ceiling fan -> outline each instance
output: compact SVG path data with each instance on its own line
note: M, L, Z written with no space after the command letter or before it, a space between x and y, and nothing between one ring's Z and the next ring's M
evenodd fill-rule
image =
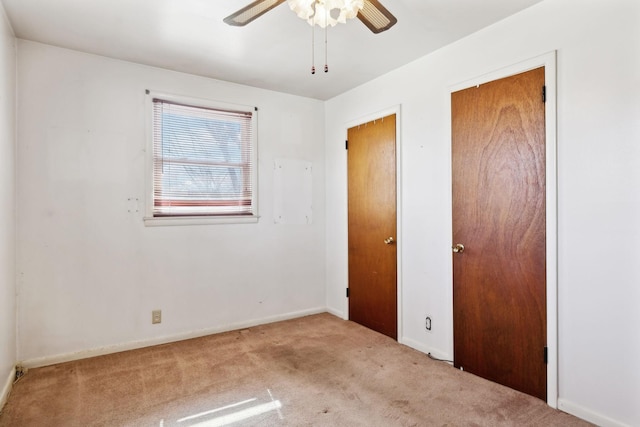
M347 19L356 17L375 34L388 30L398 21L378 0L257 0L225 18L223 22L235 26L244 26L279 5L287 1L292 9L302 18L306 20L312 25L316 24L321 26L334 25L338 22L344 23ZM320 14L319 10L325 11L325 15Z

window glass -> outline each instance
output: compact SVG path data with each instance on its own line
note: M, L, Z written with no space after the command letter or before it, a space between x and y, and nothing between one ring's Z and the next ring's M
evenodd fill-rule
M255 215L255 162L254 111L218 109L207 106L190 105L153 97L152 137L153 141L153 217L214 216L234 216Z

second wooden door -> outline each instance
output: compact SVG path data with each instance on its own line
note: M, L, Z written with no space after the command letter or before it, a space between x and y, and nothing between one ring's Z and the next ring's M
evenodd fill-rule
M544 67L460 91L452 94L453 242L454 365L467 371L546 400L546 256Z
M348 202L349 278L349 319L397 340L397 279L396 216L396 115L391 115L374 121L348 129Z

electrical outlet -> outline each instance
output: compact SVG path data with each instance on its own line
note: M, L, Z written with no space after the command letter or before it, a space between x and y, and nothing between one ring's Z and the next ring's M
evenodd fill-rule
M153 310L152 313L152 324L157 324L161 323L161 310Z
M425 319L425 328L427 332L431 332L432 328L432 321L431 316L426 316Z

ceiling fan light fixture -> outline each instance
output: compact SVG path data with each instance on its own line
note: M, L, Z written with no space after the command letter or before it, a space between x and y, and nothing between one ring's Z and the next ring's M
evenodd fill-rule
M312 26L316 25L324 28L328 26L334 26L340 23L346 23L347 20L355 18L364 7L364 0L287 0L290 8L298 17L305 20Z
M325 62L324 71L328 72L327 56L328 44L328 27L343 23L356 17L374 33L380 33L394 26L397 20L378 0L255 0L245 7L224 18L225 23L235 26L243 26L256 19L275 7L287 1L291 10L300 18L305 20L311 25L311 57L312 61L311 74L315 74L315 61L314 57L315 43L315 26L319 26L324 29Z

